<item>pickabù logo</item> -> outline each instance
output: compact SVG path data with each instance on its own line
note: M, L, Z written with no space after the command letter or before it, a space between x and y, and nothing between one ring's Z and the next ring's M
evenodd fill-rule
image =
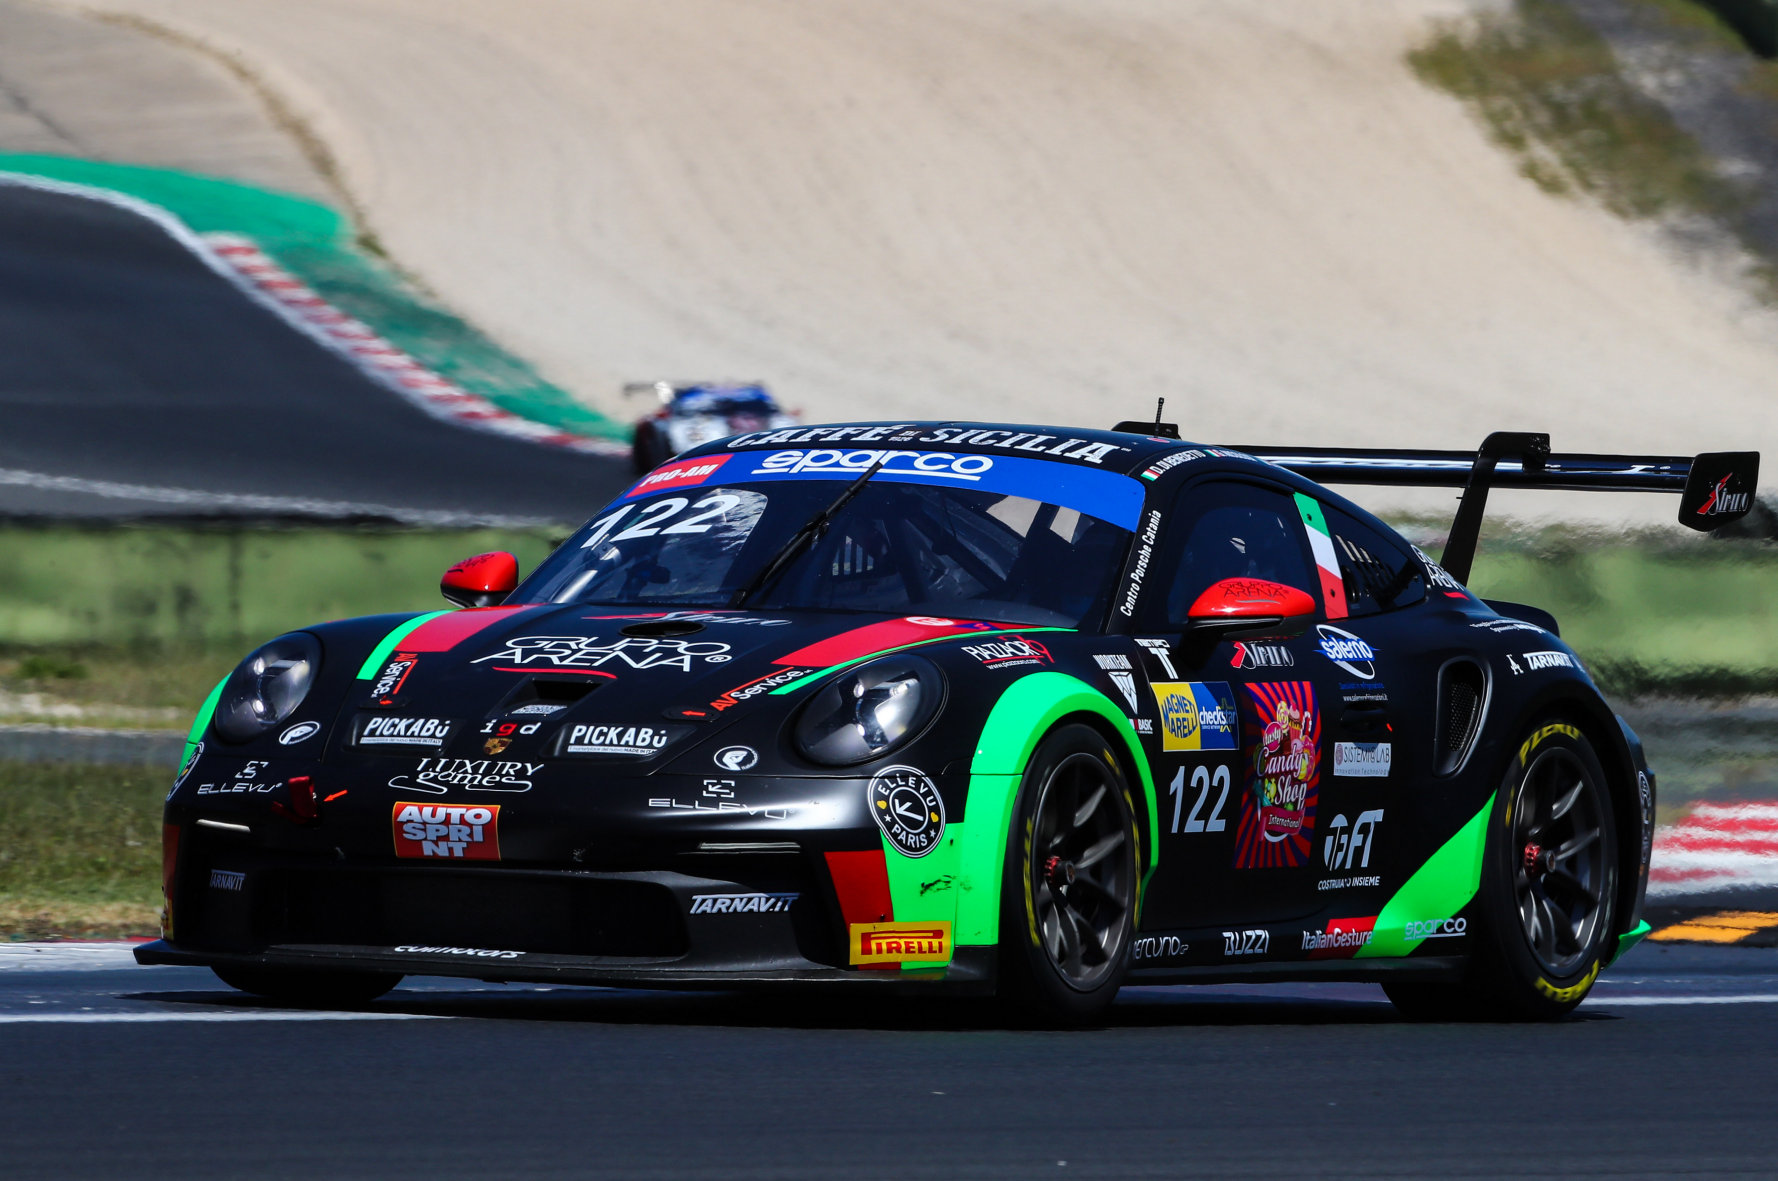
M1362 638L1339 628L1320 623L1316 628L1320 638L1318 646L1323 655L1342 669L1361 679L1372 680L1376 677L1374 662L1376 651Z

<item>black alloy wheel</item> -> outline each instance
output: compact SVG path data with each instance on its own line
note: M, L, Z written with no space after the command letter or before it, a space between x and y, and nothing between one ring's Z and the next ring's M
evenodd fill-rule
M1468 967L1464 979L1451 983L1384 983L1385 992L1403 1015L1416 1020L1553 1020L1569 1014L1582 1002L1612 955L1620 868L1612 797L1602 764L1580 728L1560 719L1528 727L1511 747L1490 818L1479 889L1467 912Z
M1133 934L1138 870L1138 838L1129 783L1104 737L1088 726L1070 725L1055 732L1035 751L1020 791L1002 922L1002 959L1008 993L1029 1013L1050 1020L1078 1021L1098 1014L1111 1003L1126 971Z
M1572 750L1559 746L1547 746L1536 755L1521 780L1511 810L1514 849L1519 851L1514 870L1515 894L1525 940L1534 959L1548 976L1563 977L1575 974L1596 944L1596 933L1607 911L1606 886L1611 877L1605 863L1603 787Z

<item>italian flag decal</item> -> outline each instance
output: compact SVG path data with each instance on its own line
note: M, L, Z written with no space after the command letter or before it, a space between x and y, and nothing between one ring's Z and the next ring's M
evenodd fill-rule
M1319 503L1313 498L1297 492L1294 496L1303 522L1307 530L1318 569L1327 618L1333 619L1347 617L1347 611L1343 581L1332 537Z

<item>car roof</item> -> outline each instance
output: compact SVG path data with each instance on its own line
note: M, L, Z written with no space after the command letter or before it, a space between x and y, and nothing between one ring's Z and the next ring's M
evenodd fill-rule
M1158 463L1164 463L1164 471L1194 458L1218 458L1265 469L1273 475L1289 474L1242 452L1153 435L1075 427L945 420L925 421L900 420L807 425L750 432L696 447L679 458L746 450L803 449L853 449L927 451L1012 455L1072 463L1154 480L1161 473L1147 474Z

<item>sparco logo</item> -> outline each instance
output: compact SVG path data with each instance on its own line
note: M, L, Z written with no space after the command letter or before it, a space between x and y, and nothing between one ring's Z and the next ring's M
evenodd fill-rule
M1467 930L1467 922L1465 918L1458 917L1449 919L1424 921L1410 921L1404 924L1404 938L1409 941L1415 941L1433 938L1464 936Z
M668 735L664 728L627 725L574 725L570 729L563 748L565 754L613 754L637 756L652 755L667 745Z
M694 915L707 914L776 913L788 911L800 895L793 893L753 893L706 895L694 895L690 913Z
M1328 659L1347 672L1364 680L1374 680L1376 675L1373 662L1376 654L1373 648L1362 638L1338 628L1322 624L1316 626L1320 638L1319 649Z
M385 715L374 715L364 720L358 740L360 746L384 745L413 746L440 748L451 734L452 725L450 721L434 718L414 718Z
M884 473L906 473L975 483L995 465L994 459L988 456L939 452L814 449L810 450L783 450L770 453L754 469L753 474L826 473L861 473L882 460Z
M511 639L501 651L476 659L473 663L499 662L517 667L544 666L566 668L600 668L608 664L637 669L667 667L690 672L694 659L711 664L729 661L730 644L718 642L702 642L671 638L627 637L602 643L597 637L528 636Z

